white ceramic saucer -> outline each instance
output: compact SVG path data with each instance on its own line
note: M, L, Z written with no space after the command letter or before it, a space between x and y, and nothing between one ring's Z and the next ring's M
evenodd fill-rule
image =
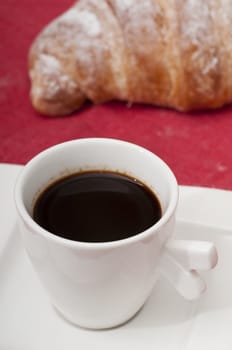
M191 302L183 300L165 280L160 279L149 300L135 318L125 325L115 329L104 331L91 331L81 329L70 324L61 318L52 307L25 253L16 224L16 215L13 200L13 185L21 167L13 165L0 164L0 350L77 350L114 350L119 349L148 350L152 349L163 350L232 350L232 274L231 270L232 262L232 192L194 187L180 187L180 202L178 210L178 220L175 235L182 238L195 238L205 240L213 240L217 245L219 256L218 266L213 271L205 273L208 286L207 292L197 301Z

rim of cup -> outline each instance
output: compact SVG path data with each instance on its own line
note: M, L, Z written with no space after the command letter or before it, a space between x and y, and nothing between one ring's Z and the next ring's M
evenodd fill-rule
M14 197L17 211L26 226L35 232L46 238L64 246L75 247L82 249L91 249L98 250L106 248L114 248L138 242L142 239L148 238L152 235L154 235L154 229L157 233L162 226L170 220L177 206L179 193L178 188L178 184L175 176L170 168L159 156L145 148L136 144L117 139L109 138L81 138L60 143L46 149L34 156L22 169L16 181L14 189ZM75 241L59 236L48 231L36 223L26 208L23 199L22 192L24 181L24 177L37 162L41 160L55 150L58 150L75 143L87 143L85 142L91 143L102 142L106 143L107 142L124 144L125 146L135 148L139 151L145 153L159 162L160 166L164 168L166 172L169 181L169 185L172 192L172 195L166 210L157 222L142 232L126 238L119 240L103 242L87 242Z

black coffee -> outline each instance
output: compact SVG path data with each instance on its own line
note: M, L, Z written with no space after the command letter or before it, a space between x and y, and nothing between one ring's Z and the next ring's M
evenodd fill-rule
M61 179L50 186L41 194L36 203L33 215L35 221L44 228L54 234L74 241L91 242L105 242L119 240L138 234L156 223L161 218L161 207L159 201L153 192L141 182L122 174L112 172L100 171L93 171L89 172L78 173Z

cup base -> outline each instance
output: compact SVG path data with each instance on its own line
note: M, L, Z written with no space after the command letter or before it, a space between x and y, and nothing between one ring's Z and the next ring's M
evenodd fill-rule
M112 322L113 321L105 322L100 322L99 320L96 322L82 322L78 320L75 320L71 317L67 315L62 311L56 305L52 304L53 308L57 315L67 322L71 325L77 327L90 330L107 330L117 328L122 326L126 324L135 318L139 314L143 307L144 307L145 303L138 309L138 310L131 315L130 315L126 318Z

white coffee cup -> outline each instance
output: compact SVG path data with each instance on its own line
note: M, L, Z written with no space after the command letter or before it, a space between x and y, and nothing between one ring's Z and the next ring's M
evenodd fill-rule
M149 151L139 146L119 140L99 138L91 138L70 141L57 145L46 150L34 157L23 169L20 174L15 187L15 199L20 226L27 252L54 306L66 319L79 326L96 329L115 327L130 319L143 305L151 293L159 275L163 273L175 287L181 295L189 299L197 298L205 289L205 283L201 278L196 270L209 270L217 264L217 253L213 243L209 242L175 240L171 238L175 225L175 215L178 202L178 187L175 177L169 167L158 157ZM163 213L161 219L154 225L143 232L132 237L116 241L99 243L88 243L73 241L57 236L40 227L32 218L33 207L38 196L49 184L62 177L83 170L92 169L118 171L132 176L146 184L159 198Z

